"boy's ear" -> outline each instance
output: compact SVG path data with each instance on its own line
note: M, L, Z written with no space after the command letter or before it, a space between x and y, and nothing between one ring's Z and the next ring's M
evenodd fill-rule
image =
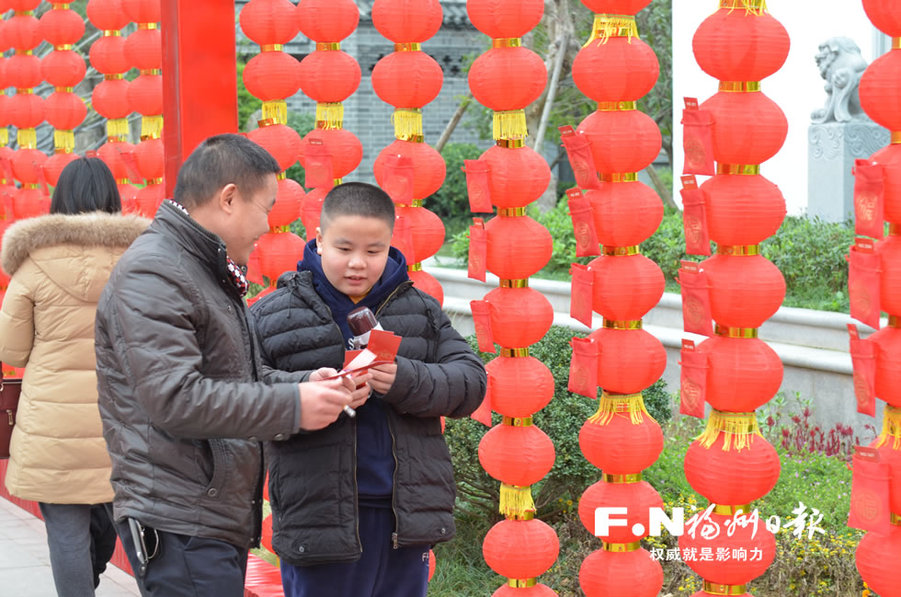
M316 237L315 237L317 249L316 248L317 254L322 255L322 234L321 227L316 227Z

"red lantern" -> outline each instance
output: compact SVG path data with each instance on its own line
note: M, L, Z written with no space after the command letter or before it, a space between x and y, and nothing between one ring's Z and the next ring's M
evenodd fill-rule
M276 124L258 127L247 134L248 138L265 148L278 162L281 169L286 170L297 162L301 149L301 138L295 130L283 124Z
M131 67L126 52L126 39L120 36L105 36L96 40L92 45L89 52L89 58L92 65L99 72L105 74L115 74L127 72Z
M301 61L299 70L300 78L299 84L304 94L318 102L335 103L344 101L358 88L361 78L361 73L359 65L353 57L341 50L316 51L309 54Z
M713 147L714 159L721 164L759 164L773 157L782 146L787 135L788 125L784 114L778 105L761 92L740 93L736 92L718 92L702 104L701 108L710 112L714 119L713 134Z
M412 108L420 108L436 98L441 89L443 78L441 67L433 58L421 51L402 51L389 54L378 61L372 71L372 86L379 98L395 107Z
M164 185L160 184L150 184L139 190L136 197L136 203L138 208L138 212L145 217L152 218L162 202L165 196L165 192Z
M127 182L121 182L116 184L120 195L122 210L125 213L138 213L139 209L137 201L137 196L138 188L135 186Z
M129 84L127 90L127 99L133 111L147 116L163 114L163 95L162 90L163 84L161 75L140 75Z
M162 139L158 138L150 138L142 141L138 144L134 146L134 153L137 163L137 169L144 178L148 180L153 180L162 178L164 174L164 143Z
M666 366L666 352L659 340L643 329L624 330L620 329L600 328L589 335L599 343L600 351L598 362L598 385L609 393L624 394L636 393L650 386L660 378Z
M298 63L294 57L284 52L278 51L265 51L251 58L243 72L243 80L249 92L264 102L283 99L295 94L302 84L302 75L303 63ZM313 52L307 57L325 54L338 54L331 52ZM356 83L347 95L353 91L359 83L359 73ZM347 96L337 100L318 100L321 101L343 101Z
M134 146L126 142L117 141L103 144L97 151L98 156L110 169L115 180L120 181L129 178L129 173L128 166L122 154L134 152Z
M639 254L634 255L614 256L606 255L596 258L589 265L594 277L592 308L609 320L616 321L639 320L658 303L665 289L665 281L662 271L651 259Z
M489 376L488 397L493 410L505 416L514 417L527 417L545 407L553 397L554 389L554 378L545 364L533 357L505 357L501 356L491 361L485 366Z
M423 207L410 207L396 206L396 216L406 218L411 234L414 253L408 263L417 263L427 259L439 251L444 242L445 232L444 224L436 214Z
M591 204L597 238L602 246L625 247L638 245L652 235L657 229L662 221L664 210L662 202L654 190L641 181L618 183L600 183L599 189L590 189L583 195Z
M304 35L314 41L321 43L334 43L339 42L351 34L356 29L359 19L359 9L352 0L301 0L296 7L297 23L300 30Z
M493 48L476 58L469 71L468 78L470 89L477 101L486 107L495 111L503 111L521 109L538 99L545 88L547 80L547 73L544 63L537 54L525 47Z
M56 186L62 171L70 162L77 160L79 156L73 153L65 152L59 152L50 156L43 165L43 171L49 185Z
M132 21L138 23L157 23L161 21L161 4L160 0L121 0L121 6L127 17Z
M522 426L498 425L491 428L483 437L479 444L478 454L480 463L489 475L505 484L526 487L538 482L550 471L554 464L555 452L553 442L541 429L534 425Z
M294 16L295 6L288 0L250 0L241 10L239 20L241 28L247 37L259 45L278 44L285 44L291 41L298 32L298 25Z
M889 466L891 473L889 478L890 486L890 508L892 512L901 512L901 450L896 449L894 445L895 441L893 437L889 436L881 446L877 446L880 440L878 438L871 443L869 447L879 450L880 460Z
M443 14L439 0L377 0L372 4L371 15L373 25L382 35L395 43L403 43L407 42L420 43L429 39L436 34L442 24Z
M785 295L786 288L784 279L778 268L761 255L744 255L740 256L719 254L704 261L701 267L706 271L710 285L710 299L713 318L718 324L732 328L757 328L777 311Z
M261 543L269 552L274 552L272 545L272 537L273 533L272 524L272 515L270 514L263 519L262 524Z
M876 332L868 338L878 346L876 357L875 392L878 397L895 407L901 407L901 363L896 357L901 349L901 329L892 327L885 327Z
M74 87L83 80L86 70L84 59L72 50L57 50L47 54L41 62L40 69L41 75L47 82L56 87Z
M418 270L407 273L414 284L414 287L428 294L438 301L439 305L443 305L444 294L442 286L434 276L423 270Z
M785 200L778 187L760 175L716 175L700 186L705 195L707 227L711 240L723 245L755 245L772 235L778 230L786 214Z
M583 425L579 434L580 449L591 464L608 474L621 475L637 473L651 466L659 456L663 448L663 434L659 425L651 416L643 415L639 423L632 422L630 413L616 412L607 424L596 423L589 419Z
M38 46L42 41L39 29L39 20L32 15L28 14L16 14L10 19L6 21L3 30L4 35L7 39L10 46L18 50L32 50Z
M380 186L384 187L388 184L387 173L385 165L389 157L394 156L409 157L413 165L413 199L424 199L438 190L445 180L446 170L445 163L439 152L428 144L402 140L396 140L381 151L375 161L373 168L376 181Z
M761 406L774 396L779 389L783 378L783 366L779 357L773 349L763 341L756 338L733 338L722 336L715 336L705 340L698 345L697 351L707 355L708 363L706 401L717 410L733 412L750 412Z
M901 144L890 144L871 155L871 160L884 166L884 217L887 222L901 223Z
M42 167L48 157L42 152L36 149L30 148L19 149L15 152L15 154L12 159L12 168L15 178L26 184L34 184L40 181Z
M520 217L496 217L488 221L485 227L487 238L487 269L502 279L525 279L535 274L548 263L552 254L553 242L550 234L546 228L528 216Z
M327 189L323 188L316 188L307 193L303 202L301 215L302 223L304 227L307 241L316 237L316 230L319 225L320 214L322 206Z
M303 168L309 168L304 159L304 155L311 142L321 143L331 157L333 178L341 178L353 171L359 164L362 158L362 146L358 138L351 132L344 129L313 129L302 139L299 159Z
M87 109L82 99L74 93L66 92L55 92L44 99L44 107L47 122L53 127L58 130L72 130L82 123L87 114Z
M558 597L558 594L552 589L546 585L540 583L529 587L515 588L507 584L501 585L492 595L492 597Z
M269 226L275 228L287 226L299 219L300 219L302 206L304 199L304 190L296 181L286 178L278 181L277 199L272 209L269 214Z
M598 481L586 489L579 500L578 511L581 522L590 533L595 534L595 513L598 507L621 507L627 509L625 526L610 526L608 535L599 537L606 543L633 543L647 536L650 530L649 515L651 508L663 509L663 501L658 492L648 483L644 481L633 483L617 483ZM635 532L639 528L635 525L641 525L641 532Z
M623 111L594 111L579 124L578 132L585 135L589 142L595 166L599 173L622 173L637 172L648 166L658 155L662 142L662 138L658 127L651 117L637 110Z
M572 67L572 79L581 92L597 102L635 101L647 94L655 86L659 73L659 64L653 49L639 38L612 37L605 40L598 39L591 42L576 54Z
M94 26L103 31L116 31L121 29L127 25L130 21L130 17L123 9L122 0L89 0L86 9L87 17Z
M734 516L711 513L709 525L712 529L718 526L720 533L707 538L702 530L705 524L703 521L695 533L686 532L679 539L679 547L682 553L682 560L694 571L706 580L717 584L734 585L742 585L763 574L774 559L776 550L775 537L763 524L742 526L737 524L733 526L731 536L727 531L727 526ZM696 557L704 549L708 549L714 554L721 552L731 554L741 551L748 554L747 558L732 558L721 561L712 558L708 561ZM761 553L760 559L752 559L750 553ZM687 554L692 553L696 554L694 558Z
M582 2L592 13L627 15L635 15L641 10L649 4L651 0L582 0Z
M899 15L893 2L885 0L863 0L863 8L868 18L873 24L878 29L890 37L897 37L901 36L901 15Z
M884 534L869 531L864 535L857 548L855 555L856 566L863 579L873 591L877 592L882 597L901 597L901 586L897 581L897 562L901 560L901 527L893 526Z
M55 8L44 13L39 22L39 35L53 46L71 45L79 41L84 34L85 28L84 20L75 11L68 9L59 9Z
M509 148L493 145L478 158L487 164L489 171L488 178L492 204L499 208L509 208L524 207L539 198L548 188L551 177L550 169L545 159L530 147Z
M49 213L50 197L44 194L42 190L38 188L22 188L17 192L13 198L13 211L15 219L19 220L37 216L44 215ZM28 181L30 185L37 181Z
M640 548L635 550L618 553L599 549L586 557L581 566L579 576L580 585L587 597L607 597L611 596L648 597L658 595L663 585L663 573L659 562L655 561L645 549Z
M10 97L9 104L9 111L11 124L19 129L25 129L34 128L41 124L44 120L44 101L39 95L31 94L18 93Z
M521 37L538 25L543 15L544 3L540 0L527 0L523 1L507 0L481 0L467 3L466 8L472 25L484 34L492 38L516 38Z
M898 265L901 261L901 237L891 234L877 245L882 264L882 269L880 289L880 302L881 310L891 314L901 315L901 269Z
M19 89L32 88L40 84L42 80L41 73L41 60L35 56L23 54L16 54L5 61L5 76L10 85Z
M720 432L719 438L707 449L697 440L690 445L685 457L684 467L687 480L694 490L713 503L727 505L746 505L762 497L772 490L778 479L780 472L779 456L774 448L761 436L754 436L749 446L739 449L723 450L725 433Z
M121 119L127 117L132 111L128 99L128 94L129 82L124 79L108 79L100 82L94 89L92 93L93 106L96 112L108 119Z
M40 4L40 0L7 0L7 8L19 12L30 11L36 9Z
M483 557L490 568L500 575L510 578L524 579L537 577L547 571L557 558L559 551L559 541L553 529L540 519L520 520L504 520L493 526L487 533L483 543Z
M298 260L302 259L305 244L303 240L290 232L276 233L269 232L261 236L255 250L259 253L260 265L260 272L269 279L270 286L275 286L277 279L283 272L295 270Z
M717 79L725 81L759 81L779 70L787 59L790 43L789 36L783 25L767 13L755 14L732 8L721 8L702 22L695 34L692 42L695 58L703 71Z
M553 308L545 296L536 290L527 288L496 288L485 295L484 300L491 304L490 324L495 341L503 347L514 348L528 347L542 338L553 323Z
M126 39L125 52L127 60L136 68L140 70L162 69L162 56L161 33L159 29L153 29L139 29L130 34Z

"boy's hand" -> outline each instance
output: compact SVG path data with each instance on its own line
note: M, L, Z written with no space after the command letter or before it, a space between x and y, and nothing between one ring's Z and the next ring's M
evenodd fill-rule
M336 376L339 373L335 369L327 367L323 367L316 370L311 373L309 377L309 381L319 381L327 378Z
M311 431L324 428L336 420L344 407L350 404L353 398L352 391L348 386L353 386L352 382L346 378L340 378L324 381L314 381L299 383L301 418L301 429Z
M372 392L372 388L369 383L372 378L372 374L369 372L351 377L352 381L355 384L355 388L352 393L351 408L356 409L365 404Z
M394 382L397 370L397 363L386 363L370 368L372 379L368 382L372 390L380 394L386 394L390 389Z

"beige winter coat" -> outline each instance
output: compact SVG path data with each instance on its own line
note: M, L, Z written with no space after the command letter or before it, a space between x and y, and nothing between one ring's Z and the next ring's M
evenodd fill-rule
M110 462L102 432L97 400L94 342L94 322L98 299L118 258L150 222L143 218L97 213L77 215L48 215L16 222L4 234L0 262L11 280L0 310L0 361L25 369L16 425L11 439L11 455L5 483L10 493L20 498L50 503L94 504L111 501Z

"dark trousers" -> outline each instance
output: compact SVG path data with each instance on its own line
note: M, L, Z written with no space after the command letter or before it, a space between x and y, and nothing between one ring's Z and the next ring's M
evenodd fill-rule
M176 534L147 528L144 536L155 533L159 543L155 556L150 560L142 578L131 532L127 520L116 521L116 528L134 572L141 594L145 597L244 597L244 581L248 551L221 540Z
M391 509L359 507L359 530L363 551L360 559L355 562L298 567L282 563L281 569L285 597L423 597L427 594L429 559L429 545L392 548L391 537L394 530L394 516Z

